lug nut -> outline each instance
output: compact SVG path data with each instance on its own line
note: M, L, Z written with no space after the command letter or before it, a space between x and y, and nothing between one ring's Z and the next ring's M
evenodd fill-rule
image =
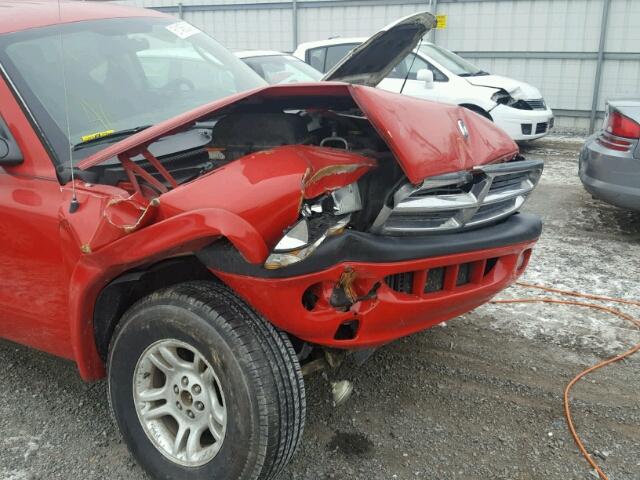
M192 389L193 393L197 395L200 394L202 389L201 389L200 385L196 384L197 385L194 385Z
M183 386L185 387L188 386L189 382L188 378L185 376L183 376L181 381Z
M176 402L176 406L178 410L182 410L183 407L182 406L180 402Z
M204 410L204 404L201 402L199 401L195 403L195 408L200 411Z
M189 411L188 409L187 414L188 417L193 419L195 416L195 415L190 409Z

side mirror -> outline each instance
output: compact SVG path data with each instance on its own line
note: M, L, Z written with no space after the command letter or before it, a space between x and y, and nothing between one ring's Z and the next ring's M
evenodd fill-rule
M0 116L0 166L15 166L21 164L24 159L21 151L4 120Z
M434 76L432 71L428 69L418 69L416 76L416 80L424 82L424 87L428 89L433 88L434 80Z

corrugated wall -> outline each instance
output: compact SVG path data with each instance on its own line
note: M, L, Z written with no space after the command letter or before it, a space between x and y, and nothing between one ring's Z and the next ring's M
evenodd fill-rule
M323 39L333 36L367 36L393 20L421 9L431 9L448 16L447 28L434 33L436 42L463 55L486 70L526 81L540 88L551 107L558 110L558 125L584 129L588 127L594 91L604 0L435 0L431 1L405 0L298 0L297 33L299 42ZM292 50L294 37L293 14L290 0L181 0L183 18L209 33L230 48ZM640 0L610 0L610 7L598 107L602 111L605 99L618 96L640 95ZM123 0L116 2L148 7L163 7L176 14L179 0Z

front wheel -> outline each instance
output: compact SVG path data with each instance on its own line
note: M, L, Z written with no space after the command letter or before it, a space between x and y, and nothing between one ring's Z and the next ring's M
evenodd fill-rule
M265 480L273 478L288 463L302 436L305 411L305 393L300 367L288 338L263 319L226 287L212 282L190 282L156 292L141 300L125 314L114 334L108 358L109 395L113 413L125 440L136 459L154 478L172 480Z

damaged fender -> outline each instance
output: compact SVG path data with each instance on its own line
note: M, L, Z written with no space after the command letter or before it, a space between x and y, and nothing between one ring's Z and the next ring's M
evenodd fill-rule
M286 146L249 155L198 179L148 200L138 195L129 196L125 191L114 187L79 185L75 190L81 208L71 214L66 206L60 209L61 231L69 256L73 259L70 297L71 319L71 340L82 377L86 379L101 378L104 367L95 347L92 324L93 306L101 289L113 279L129 269L179 255L195 252L221 238L226 238L249 264L262 264L268 256L269 248L298 217L302 200L336 189L355 181L376 163L372 160L343 151L307 146ZM261 208L256 208L255 198L261 198ZM72 193L69 189L65 192L70 202Z

